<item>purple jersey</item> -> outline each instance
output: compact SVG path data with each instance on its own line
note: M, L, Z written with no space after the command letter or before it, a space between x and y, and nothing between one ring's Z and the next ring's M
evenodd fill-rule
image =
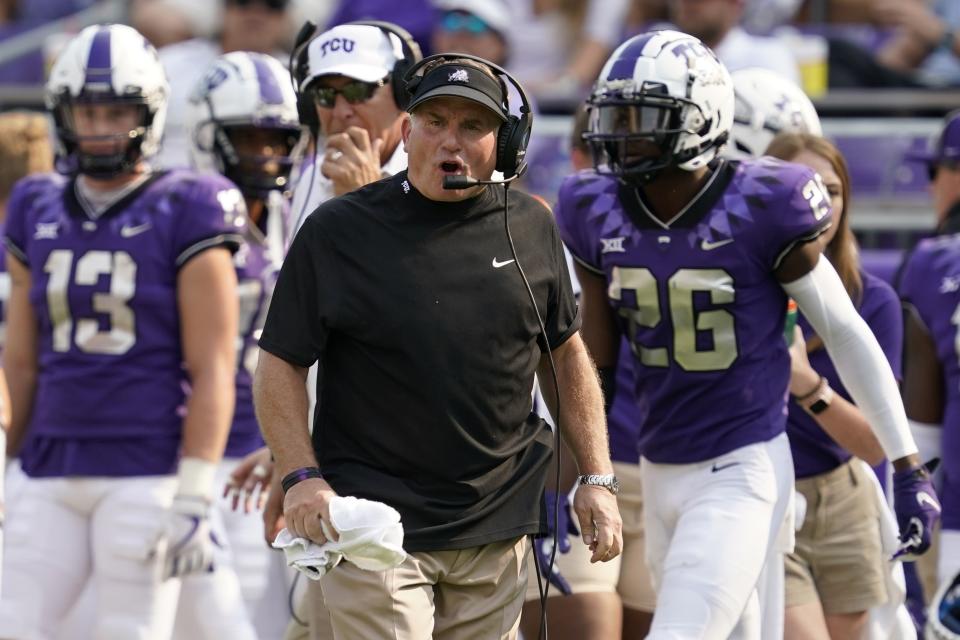
M246 241L233 257L237 274L240 309L239 317L238 362L236 381L236 403L230 434L225 451L226 457L241 457L264 445L254 410L252 387L252 381L259 354L258 342L279 268L272 259L265 238L260 234L252 231L247 234Z
M821 474L832 470L849 459L852 455L833 440L818 424L814 419L795 402L790 402L787 429L793 456L796 477L803 478ZM861 272L863 288L859 311L876 337L896 377L900 380L903 339L902 311L899 300L895 292L886 282L865 272ZM814 370L826 378L836 393L852 402L850 395L842 384L835 368L825 349L821 348L809 354L809 360ZM801 315L797 321L808 341L814 334L808 322Z
M787 296L772 273L792 247L820 235L830 222L829 198L815 173L801 166L766 158L750 162L718 162L706 185L692 203L666 224L655 218L639 190L590 171L571 176L562 184L556 217L568 249L585 268L607 279L609 300L618 313L624 333L629 337L635 354L635 400L647 415L640 428L639 448L641 455L657 463L690 463L714 458L734 449L773 438L784 430L786 415L785 401L789 377L789 358L782 334Z
M908 258L901 272L899 283L899 293L904 302L913 308L933 339L943 371L945 400L943 415L942 465L943 471L943 486L937 488L943 506L942 525L945 529L960 530L960 359L959 341L960 337L960 234L952 234L922 241Z
M10 200L6 232L7 250L31 270L30 298L38 322L38 381L30 427L31 439L22 456L24 470L31 476L114 476L163 474L173 472L179 448L187 376L183 366L176 284L179 268L199 253L211 247L226 246L234 250L242 240L242 198L229 182L218 176L201 177L185 171L154 174L99 216L91 217L77 195L74 181L55 174L32 175L16 184Z

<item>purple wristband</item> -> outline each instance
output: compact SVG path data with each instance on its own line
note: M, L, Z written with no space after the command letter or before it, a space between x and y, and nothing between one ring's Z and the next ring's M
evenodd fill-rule
M281 483L284 494L292 487L298 483L307 479L316 478L322 478L322 475L318 467L303 467L295 470L289 473L282 479Z

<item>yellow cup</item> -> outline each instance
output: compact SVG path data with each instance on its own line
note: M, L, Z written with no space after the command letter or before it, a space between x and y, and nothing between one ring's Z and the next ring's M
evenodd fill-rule
M825 39L819 36L805 36L797 41L796 54L798 62L802 87L807 95L813 99L822 96L828 91L828 80L827 43Z

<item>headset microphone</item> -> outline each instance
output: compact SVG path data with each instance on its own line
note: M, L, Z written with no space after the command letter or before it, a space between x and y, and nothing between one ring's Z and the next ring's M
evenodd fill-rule
M456 190L469 188L478 185L506 185L519 177L518 174L502 180L479 180L469 176L459 175L447 175L443 177L442 188L448 190Z

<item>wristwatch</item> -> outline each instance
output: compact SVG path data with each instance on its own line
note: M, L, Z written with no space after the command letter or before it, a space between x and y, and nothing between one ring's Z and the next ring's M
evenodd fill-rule
M815 416L821 414L829 407L834 396L834 392L830 386L826 378L821 376L820 382L817 387L813 392L802 398L797 400L807 412Z
M613 474L602 475L600 474L590 474L588 475L580 475L578 479L579 485L590 485L603 487L609 490L612 494L616 495L619 491L619 483L617 477Z

